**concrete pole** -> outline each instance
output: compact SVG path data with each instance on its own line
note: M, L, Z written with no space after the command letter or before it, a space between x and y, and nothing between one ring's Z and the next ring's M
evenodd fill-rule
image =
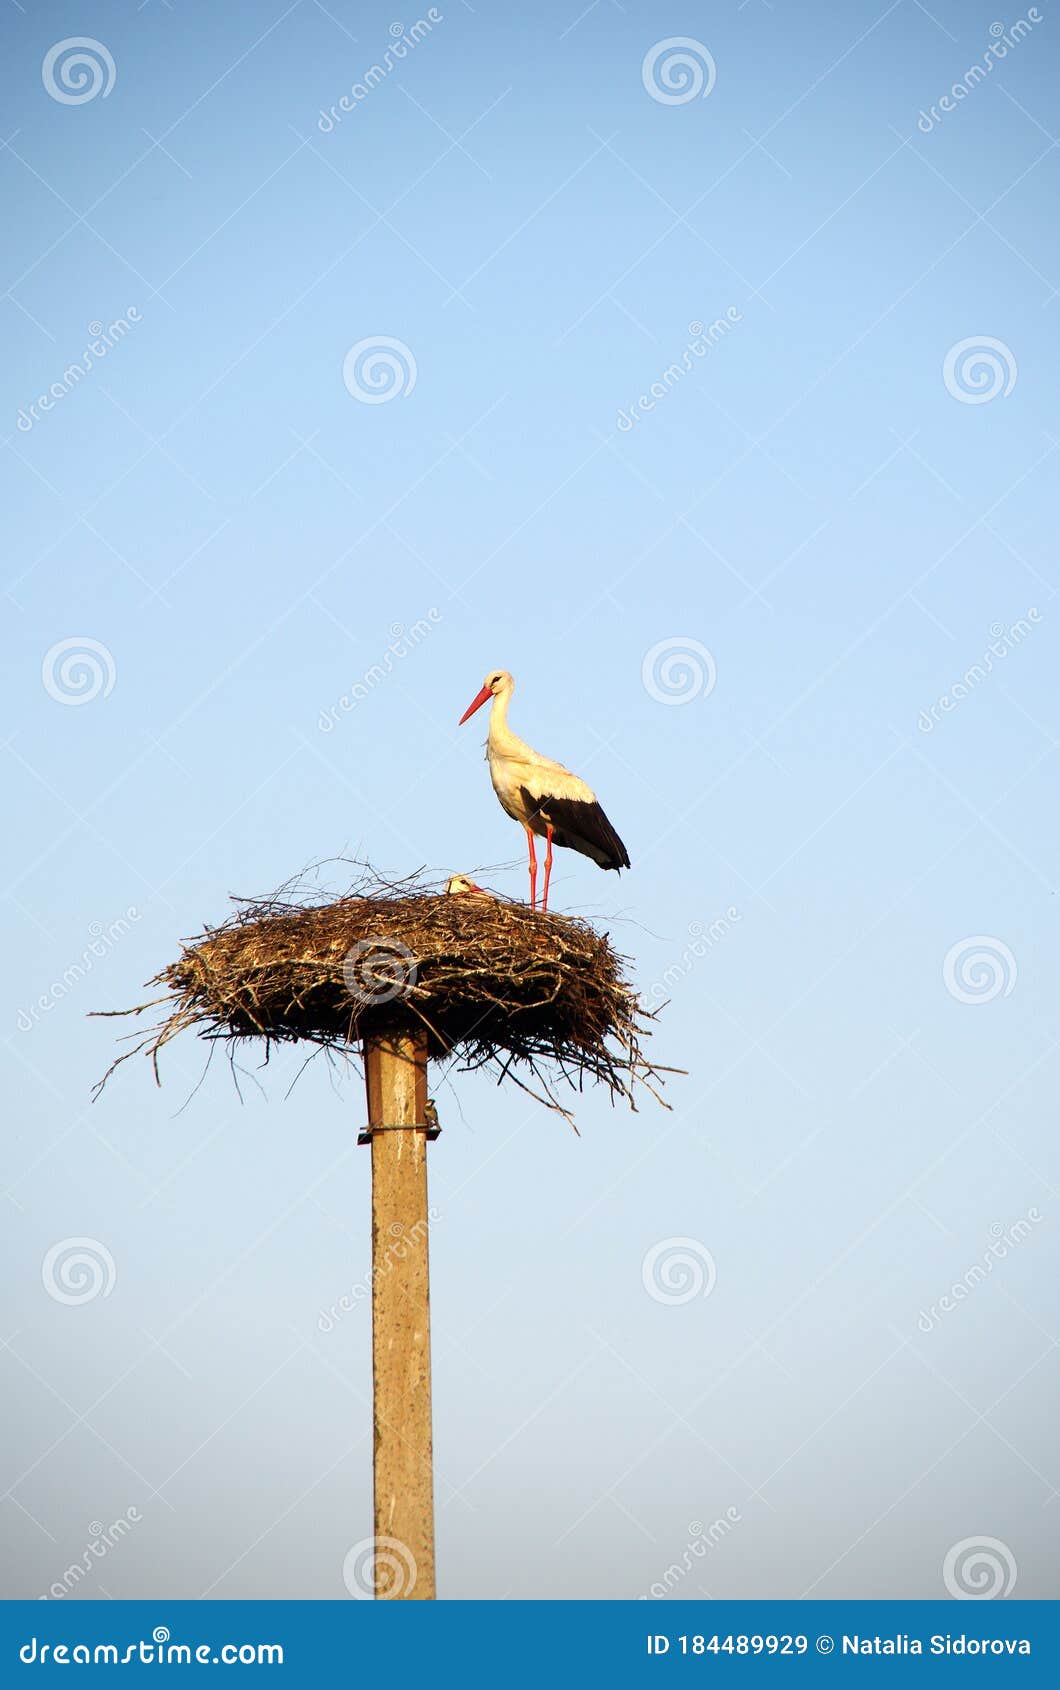
M434 1599L435 1591L428 1251L427 1137L423 1127L427 1119L427 1034L417 1031L380 1034L366 1038L364 1052L372 1164L372 1312L373 1350L375 1593L381 1599Z

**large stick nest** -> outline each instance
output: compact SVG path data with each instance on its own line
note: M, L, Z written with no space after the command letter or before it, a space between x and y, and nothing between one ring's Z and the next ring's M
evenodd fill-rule
M194 1027L208 1040L263 1040L266 1058L271 1044L298 1041L347 1055L369 1035L396 1027L424 1029L431 1058L455 1057L464 1069L491 1067L501 1080L521 1068L535 1080L548 1104L566 1114L551 1088L557 1077L580 1090L588 1078L635 1106L634 1087L639 1082L655 1094L660 1075L641 1050L651 1017L624 977L625 961L588 922L480 893L448 895L415 877L393 885L366 869L355 889L332 901L308 901L297 884L267 898L238 900L231 919L185 943L179 958L148 983L167 988L164 996L120 1014L140 1014L162 1003L169 1012L107 1070L143 1050L151 1057L158 1078L158 1054L183 1028Z

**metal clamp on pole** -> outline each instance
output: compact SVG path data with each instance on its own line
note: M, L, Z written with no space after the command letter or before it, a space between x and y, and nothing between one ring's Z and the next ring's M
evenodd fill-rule
M422 1132L428 1141L435 1141L440 1135L441 1129L433 1100L428 1099L425 1111L425 1120L421 1123L380 1123L366 1126L359 1130L357 1141L358 1146L370 1145L374 1134L380 1132L398 1131L411 1132Z

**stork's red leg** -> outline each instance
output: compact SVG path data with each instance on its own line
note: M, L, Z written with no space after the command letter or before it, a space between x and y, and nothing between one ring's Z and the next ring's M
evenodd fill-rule
M528 827L526 830L529 847L529 870L531 895L530 900L532 909L536 908L536 893L537 861L533 833Z
M546 825L546 853L544 865L544 882L542 906L542 911L547 912L549 886L553 859L552 846L553 829L550 825Z

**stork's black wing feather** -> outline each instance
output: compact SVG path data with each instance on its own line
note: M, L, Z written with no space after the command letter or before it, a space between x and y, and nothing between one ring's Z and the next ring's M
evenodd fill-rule
M630 861L625 847L598 802L559 798L548 795L536 797L522 786L521 793L534 831L544 834L546 826L552 826L554 845L573 849L589 857L604 869L630 868Z

